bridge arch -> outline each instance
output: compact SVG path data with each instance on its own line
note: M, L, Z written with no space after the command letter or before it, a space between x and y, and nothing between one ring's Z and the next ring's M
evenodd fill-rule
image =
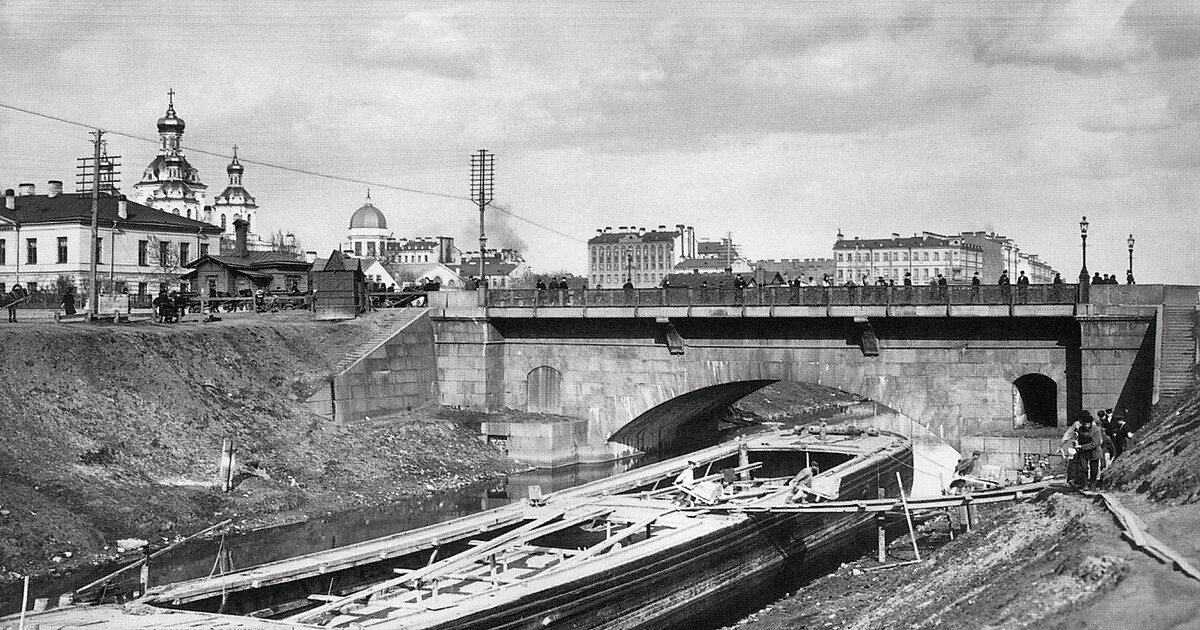
M693 446L698 448L715 442L717 435L716 423L706 424L698 421L756 391L779 381L762 379L718 384L691 391L663 402L651 408L620 428L609 437L609 441L626 445L641 451Z
M1012 391L1013 395L1013 427L1028 423L1052 427L1056 426L1058 421L1058 384L1051 378L1039 373L1029 373L1019 377L1013 381Z

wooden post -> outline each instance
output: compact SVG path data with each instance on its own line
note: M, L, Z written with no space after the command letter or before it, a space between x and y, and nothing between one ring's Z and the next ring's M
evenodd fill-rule
M232 452L232 441L228 438L224 438L222 444L222 448L220 457L217 484L224 493L230 490L231 465L230 456Z
M24 630L25 624L26 607L28 599L30 576L26 575L24 578L24 583L21 604L21 610L19 624L19 629Z
M920 562L921 558L915 535L915 530L912 523L911 514L909 510L903 487L903 483L901 475L897 470L896 475L900 496L905 515L916 560Z
M743 440L738 446L738 456L739 468L744 468L749 466L748 448ZM750 478L750 470L744 470L739 473L739 478L744 481Z
M148 546L144 548L145 557L141 565L139 579L140 589L139 596L143 595L148 591L150 562L149 552L149 548Z
M978 526L978 521L977 506L972 503L968 503L967 508L967 517L968 527L972 529Z
M875 518L877 527L877 556L878 562L882 564L886 562L886 531L885 526L886 522L886 518L882 513L878 513Z

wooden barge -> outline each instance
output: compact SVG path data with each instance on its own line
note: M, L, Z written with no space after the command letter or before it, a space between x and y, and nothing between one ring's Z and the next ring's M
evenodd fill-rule
M215 621L236 614L262 623L281 622L280 627L342 627L390 629L657 628L717 616L770 590L786 573L830 557L851 537L869 531L872 513L771 511L772 506L894 497L912 485L912 444L906 437L886 432L840 427L827 431L777 431L727 443L520 504L516 504L403 533L217 576L152 588L141 601L158 607L212 614ZM808 482L795 479L812 464L821 471Z

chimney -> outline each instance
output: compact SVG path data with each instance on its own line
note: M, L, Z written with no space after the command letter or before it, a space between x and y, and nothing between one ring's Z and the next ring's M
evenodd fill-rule
M118 217L123 220L128 219L128 213L127 200L126 196L122 194L118 196L117 206L118 208Z
M234 256L239 257L246 258L248 254L247 245L247 237L248 227L246 221L239 218L234 221L235 232L236 236Z
M317 258L317 252L313 250L309 250L305 252L304 259L307 263L311 264L314 263Z
M48 180L48 197L53 198L62 194L63 188L63 182L60 180Z
M15 210L15 193L13 189L7 189L5 192L5 208L8 210Z
M18 196L31 196L35 194L35 185L32 183L21 183L18 187Z

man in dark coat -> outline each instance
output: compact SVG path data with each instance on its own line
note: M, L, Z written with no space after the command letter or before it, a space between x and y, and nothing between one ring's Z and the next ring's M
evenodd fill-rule
M1011 283L1007 270L1003 270L997 282L998 286L1009 286Z
M1079 455L1086 463L1088 472L1087 485L1087 490L1095 490L1099 480L1100 469L1103 456L1103 433L1099 427L1094 421L1090 413L1086 413L1080 417L1080 425L1077 432Z
M76 314L75 298L74 287L68 286L65 290L62 299L62 306L66 315L70 316Z
M152 305L157 316L158 322L167 324L170 320L170 312L173 308L173 303L166 290L160 290L159 295L153 300Z

